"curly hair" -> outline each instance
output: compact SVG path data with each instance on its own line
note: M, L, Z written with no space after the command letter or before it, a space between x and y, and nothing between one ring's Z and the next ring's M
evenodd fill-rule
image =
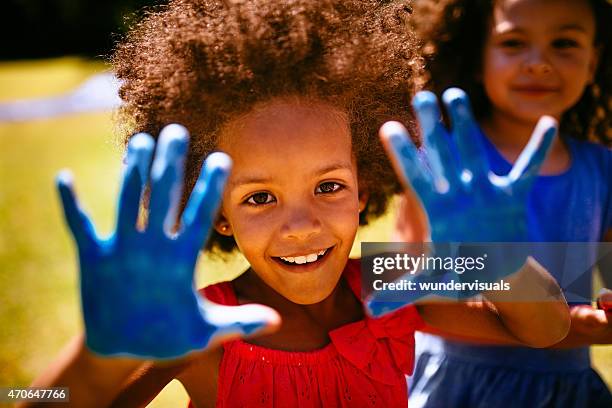
M164 6L149 11L116 48L112 61L116 74L121 81L120 96L123 101L119 118L124 124L124 142L135 132L146 132L156 136L167 123L179 122L191 130L191 142L186 164L183 207L194 185L204 158L215 149L220 131L225 123L252 110L255 105L277 97L296 96L315 99L337 107L347 114L352 138L352 148L357 160L360 191L367 191L369 195L367 206L360 216L360 225L385 212L391 196L402 190L376 135L381 124L388 120L400 120L413 130L415 125L409 102L416 89L415 79L419 77L422 66L415 35L407 28L412 9L410 1L374 0L175 0ZM235 239L213 232L206 248L228 252L236 247Z
M421 53L425 61L425 69L419 83L422 87L430 89L439 94L449 87L456 86L465 90L470 96L475 114L479 118L486 117L490 112L491 106L482 84L477 78L481 71L483 50L488 26L496 0L419 0L415 3L414 18L409 21L422 40ZM612 3L608 0L588 0L594 13L596 27L595 44L599 49L599 64L595 74L593 84L587 87L580 100L563 115L560 125L560 132L579 139L597 141L609 146L612 144L612 48L609 40L612 36Z

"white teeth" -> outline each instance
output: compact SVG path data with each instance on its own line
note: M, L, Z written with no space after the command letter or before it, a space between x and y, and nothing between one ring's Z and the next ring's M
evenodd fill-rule
M283 260L290 263L302 264L314 262L319 258L319 256L325 255L325 254L327 250L325 249L326 250L322 250L317 253L313 253L302 256L292 257L279 257Z

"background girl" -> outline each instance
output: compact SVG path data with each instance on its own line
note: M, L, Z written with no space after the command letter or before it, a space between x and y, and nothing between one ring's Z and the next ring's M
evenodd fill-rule
M489 1L417 1L414 24L423 40L423 55L426 61L425 87L438 92L452 86L464 88L472 98L475 114L482 130L480 134L486 150L485 158L495 173L506 174L529 139L533 126L542 115L550 115L559 120L561 137L554 143L531 193L528 208L529 241L563 242L595 242L612 240L612 152L604 146L611 143L612 54L608 41L612 24L612 6L607 1L519 0ZM426 336L412 383L410 406L418 406L611 406L612 395L590 365L589 344L612 344L612 326L603 310L582 305L572 309L572 328L567 338L553 349L539 350L521 348L477 346ZM605 286L611 286L612 264L600 264ZM561 269L551 262L544 265L562 282ZM407 220L400 220L398 235L410 240L402 231L408 231ZM587 275L585 286L590 294L591 276ZM599 141L600 146L586 141Z

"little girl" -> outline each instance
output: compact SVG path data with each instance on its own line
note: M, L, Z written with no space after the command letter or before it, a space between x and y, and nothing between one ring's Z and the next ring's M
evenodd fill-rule
M561 138L554 143L531 192L528 207L529 241L560 242L595 242L612 241L612 152L603 146L585 141L589 139L609 145L611 141L612 50L609 45L612 23L612 5L605 1L520 0L478 1L451 0L441 1L420 0L416 2L414 23L423 41L423 55L426 61L425 87L437 92L458 85L472 96L476 116L482 130L480 137L486 148L486 158L496 174L506 174L530 137L532 127L542 115L551 115L560 121ZM604 312L585 304L572 308L572 325L568 337L553 349L541 350L513 347L490 347L465 344L426 335L417 337L418 355L411 390L410 403L411 407L470 406L550 406L579 407L612 406L612 395L590 364L589 344L612 344L612 324ZM612 286L612 264L600 264L605 286ZM398 223L398 236L406 238L410 222L408 216ZM559 269L544 263L555 277L562 281ZM590 271L587 286L591 290Z
M180 0L146 17L119 47L113 61L122 84L123 113L131 131L159 134L153 165L149 166L154 144L150 136L140 133L129 140L116 232L109 240L100 240L72 195L69 179L61 175L59 184L68 221L79 247L82 297L86 334L76 339L61 357L34 385L68 385L74 406L140 406L151 400L173 377L182 381L195 407L251 406L406 407L407 399L405 376L413 370L413 331L426 326L460 336L481 336L495 342L543 347L564 338L568 317L564 298L519 306L498 300L495 293L488 294L490 302L409 305L381 318L366 317L360 297L359 261L347 259L358 227L384 212L391 195L402 191L375 133L383 122L391 119L414 123L406 107L419 66L412 35L404 28L411 9L407 3L380 1L261 0L244 2ZM194 263L211 224L213 228L206 249L223 253L239 248L251 266L237 279L205 288L203 299L192 289ZM136 229L141 186L151 168L146 228ZM545 271L527 266L521 276L536 287L556 285ZM217 216L215 211L229 166L226 156L213 150L227 152L233 163ZM238 338L266 326L269 331L247 341ZM191 131L190 148L184 128L171 122L183 123ZM144 362L132 356L172 360ZM183 177L187 188L180 194Z

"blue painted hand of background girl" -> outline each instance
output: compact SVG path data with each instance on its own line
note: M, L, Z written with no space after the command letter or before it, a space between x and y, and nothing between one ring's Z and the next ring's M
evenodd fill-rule
M412 187L418 196L427 215L434 249L438 254L449 255L453 248L440 243L455 243L522 242L527 241L527 224L526 211L527 195L556 133L556 121L549 117L543 117L536 127L529 142L508 175L496 175L490 169L482 145L479 127L473 116L467 95L457 88L451 88L444 93L443 98L453 128L448 132L442 123L436 96L430 92L419 92L412 101L421 127L425 150L419 151L410 138L405 128L397 122L388 122L381 128L380 135L397 172L407 188ZM517 248L517 254L512 254L512 247L499 247L499 252L487 247L489 268L485 271L473 270L458 274L452 271L443 273L428 271L404 277L415 282L445 282L453 280L467 282L492 282L519 270L526 258L522 248ZM471 290L428 292L414 291L401 294L401 302L397 302L399 296L379 291L370 306L373 314L380 314L429 295L439 295L455 299L471 297L479 292ZM391 305L381 300L396 300Z
M67 172L60 173L57 182L67 221L77 244L80 264L82 307L86 331L86 343L91 350L103 355L126 355L145 358L174 358L206 347L226 336L247 335L277 320L276 312L257 304L231 308L214 304L200 297L194 288L193 275L198 255L207 237L216 213L231 165L230 157L221 153L214 153L205 161L202 171L176 230L176 218L182 186L184 156L188 150L188 131L180 125L168 125L160 134L150 174L151 193L147 226L142 232L136 227L143 188L146 184L155 143L150 135L142 133L133 136L129 143L118 207L116 229L109 238L103 239L97 236L92 222L79 206L72 189L72 176Z

